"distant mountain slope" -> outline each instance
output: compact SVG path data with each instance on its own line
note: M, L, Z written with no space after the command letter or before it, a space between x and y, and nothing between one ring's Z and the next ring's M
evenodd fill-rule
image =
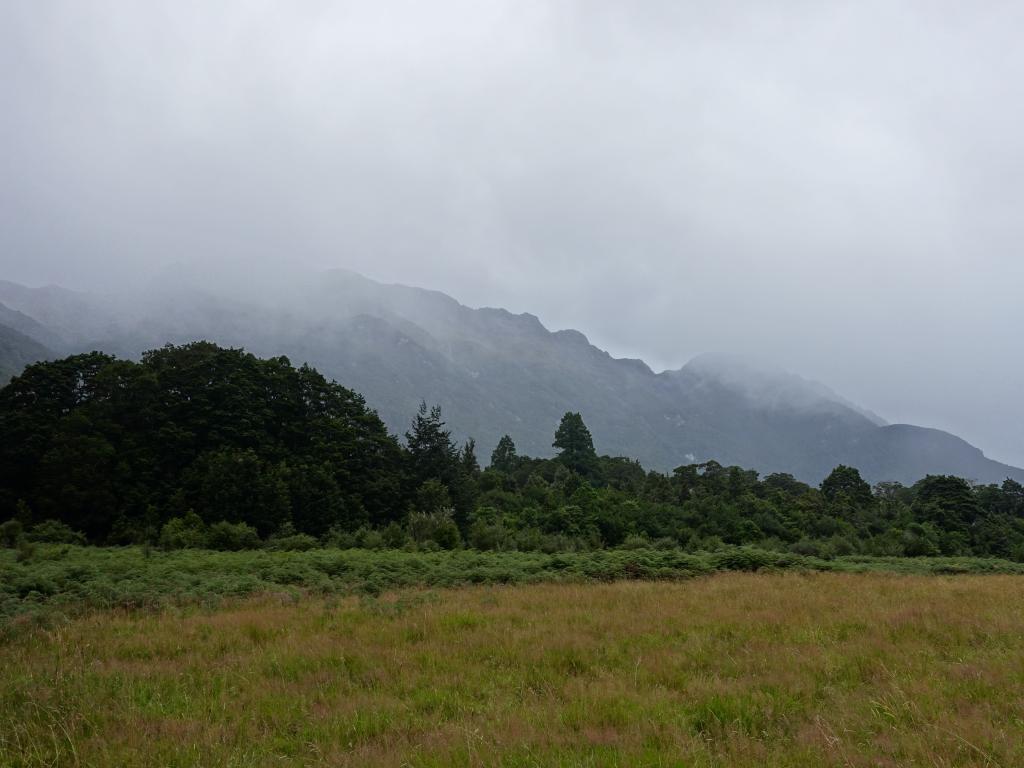
M0 303L22 315L27 315L35 324L31 327L18 327L22 332L46 344L78 347L85 346L88 340L106 338L116 334L121 326L115 313L105 308L106 302L98 297L50 285L39 288L29 288L8 281L0 280ZM17 325L0 316L0 321L16 327ZM46 334L38 339L37 334Z
M60 336L38 321L26 314L10 308L0 302L0 324L18 332L44 346L54 350L60 349L65 343Z
M948 433L914 427L889 425L819 384L734 359L704 356L678 370L656 374L640 360L614 359L576 331L548 331L535 316L498 309L472 309L439 292L375 282L350 272L334 271L325 274L290 276L260 290L249 284L216 292L173 274L144 295L103 300L57 288L31 289L0 282L0 301L49 328L72 349L100 348L127 357L166 343L205 338L226 345L243 346L261 356L285 354L295 362L308 362L329 376L362 393L394 432L403 433L421 399L440 404L457 438L475 437L484 460L503 433L512 435L522 453L550 456L553 430L565 410L580 410L601 452L638 458L647 467L667 470L682 464L713 459L769 472L783 471L816 483L840 462L858 466L871 481L891 479L910 483L929 473L957 473L985 483L1011 476L1024 481L1024 471L986 459L980 451Z
M54 357L54 353L46 347L33 339L8 325L0 324L0 386L6 384L12 377L21 373L25 366L37 361Z

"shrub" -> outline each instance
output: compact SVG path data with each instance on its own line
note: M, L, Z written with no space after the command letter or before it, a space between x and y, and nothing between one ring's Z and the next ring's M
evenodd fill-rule
M69 526L62 522L50 519L42 522L32 527L27 534L27 540L35 542L73 544L83 545L87 542L84 534L75 531Z
M403 527L396 522L392 522L382 530L381 534L384 546L390 549L401 549L409 540L407 533Z
M323 538L323 545L326 547L342 549L352 549L358 546L356 535L350 532L343 530L336 526L332 526Z
M621 549L631 550L651 548L651 543L647 536L632 534L626 537L620 546Z
M458 547L461 542L461 538L457 527L454 522L451 508L446 508L430 513L416 511L410 512L408 524L409 535L417 544L422 545L432 542L442 549L453 549Z
M527 552L540 551L544 540L544 535L539 529L531 527L518 531L515 535L513 541L514 548L520 551Z
M283 551L307 551L319 547L319 543L315 537L304 533L298 533L290 522L286 522L275 535L267 539L267 548Z
M938 538L932 525L916 523L909 524L903 533L901 538L905 555L910 557L923 556L933 556L939 554Z
M468 537L470 547L480 550L505 550L510 548L511 533L499 522L489 523L484 520L478 519L471 525Z
M13 548L17 546L23 535L23 526L19 521L12 519L0 524L0 546L7 548Z
M830 547L821 541L803 538L789 546L789 551L795 554L803 556L822 557L827 557L831 555L831 551Z
M205 524L194 511L189 510L184 516L172 518L165 523L161 530L159 544L163 549L205 548L207 544L207 532Z
M778 565L778 556L772 553L745 547L717 552L712 558L712 562L716 570L747 571L755 571Z
M221 521L211 525L208 534L208 544L210 548L219 550L236 551L259 548L262 543L255 528L243 522L235 523L230 523L226 521Z
M19 540L17 547L17 551L15 559L17 563L25 563L31 561L36 553L36 545L27 541L23 538Z
M856 548L854 544L849 538L841 536L834 536L829 543L832 551L836 556L846 556L856 553Z
M552 554L578 551L583 548L579 546L579 542L563 534L554 533L546 535L541 539L539 548L541 552L548 554Z
M297 533L289 536L275 536L268 539L267 544L268 548L283 551L306 551L317 548L320 546L316 538L308 534L301 533Z

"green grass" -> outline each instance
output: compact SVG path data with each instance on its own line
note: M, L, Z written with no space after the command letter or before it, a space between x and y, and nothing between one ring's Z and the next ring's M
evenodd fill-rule
M969 558L886 558L852 557L825 560L739 547L712 553L687 553L681 550L612 550L556 554L460 551L421 552L318 549L305 552L180 550L168 552L138 548L99 548L41 544L30 558L20 562L16 550L0 550L0 639L22 628L98 609L158 609L164 606L190 604L217 605L224 600L271 592L286 599L305 594L325 595L376 594L389 590L413 587L449 587L478 584L528 584L542 582L610 581L624 579L679 580L721 571L789 570L851 572L881 571L908 574L997 573L1024 574L1024 565L1007 561Z

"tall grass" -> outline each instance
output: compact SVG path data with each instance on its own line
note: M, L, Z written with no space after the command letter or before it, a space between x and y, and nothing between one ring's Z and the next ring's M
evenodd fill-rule
M630 582L475 586L454 590L404 590L384 596L312 597L295 604L279 594L238 601L214 611L195 604L156 612L96 612L48 630L29 630L0 646L0 765L237 766L788 766L1024 766L1024 612L1024 580L1008 576L919 576L786 572L773 574L729 573L675 583ZM304 564L335 560L356 568L375 559L366 553L323 553ZM195 553L172 562L197 564L209 556ZM484 564L466 552L450 563ZM376 563L408 562L401 557L376 557ZM139 553L109 553L128 563ZM266 568L288 562L260 557Z

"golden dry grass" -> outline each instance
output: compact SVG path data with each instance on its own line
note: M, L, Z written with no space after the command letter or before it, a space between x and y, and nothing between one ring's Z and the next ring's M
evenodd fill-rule
M49 765L630 766L1021 766L1024 757L1024 579L1008 576L927 577L786 573L773 575L724 574L683 583L558 584L401 593L376 600L292 601L268 597L209 612L193 609L138 615L98 613L52 630L18 636L0 650L0 765Z

